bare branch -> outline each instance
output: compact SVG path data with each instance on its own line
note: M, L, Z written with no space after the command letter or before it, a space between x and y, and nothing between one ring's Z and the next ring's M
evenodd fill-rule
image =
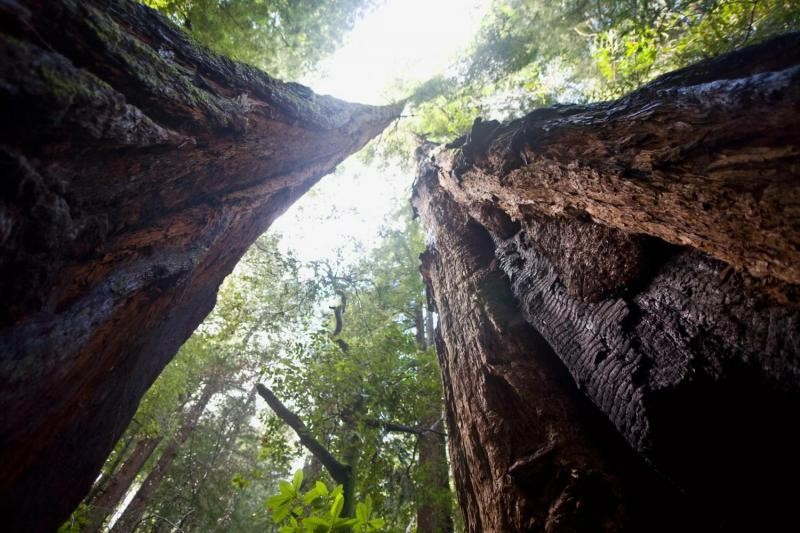
M369 427L380 428L390 432L398 432L409 433L418 435L422 435L426 433L433 433L443 436L447 435L443 432L439 431L434 428L438 425L438 422L429 428L425 428L413 427L389 421L386 421L378 419L366 419L365 424Z

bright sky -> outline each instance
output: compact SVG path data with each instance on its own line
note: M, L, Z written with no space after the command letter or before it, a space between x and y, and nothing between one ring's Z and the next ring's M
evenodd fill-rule
M346 100L374 104L389 103L391 89L399 78L408 85L427 80L437 74L446 72L461 50L469 44L480 25L488 0L390 0L358 21L341 48L321 64L319 70L301 81L319 93L332 95ZM272 230L285 235L284 246L293 249L302 260L316 260L334 257L337 248L345 241L356 240L367 248L376 241L378 228L386 216L408 200L413 176L396 169L387 171L365 165L351 157L341 165L335 174L325 178L272 225Z
M344 45L319 66L319 70L301 81L319 93L332 95L350 101L373 104L389 103L389 88L397 78L407 82L424 81L447 70L460 50L467 45L479 27L486 5L486 0L390 0L358 22L346 39Z

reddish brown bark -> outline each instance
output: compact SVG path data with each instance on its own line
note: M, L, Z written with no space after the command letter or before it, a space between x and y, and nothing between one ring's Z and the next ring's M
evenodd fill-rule
M509 124L477 121L468 137L424 157L414 203L433 241L422 263L440 314L439 351L444 379L451 457L461 503L470 531L616 529L635 523L646 531L667 526L660 516L641 510L658 503L652 480L631 482L636 476L648 476L607 424L689 497L675 506L670 518L692 517L677 530L709 524L726 528L772 529L792 518L791 494L783 490L800 472L799 441L790 424L800 389L798 285L800 242L800 132L796 127L800 105L800 35L789 36L675 72L618 101L538 110Z
M674 507L674 496L665 491L623 447L574 387L564 369L540 335L521 318L507 281L493 256L494 248L490 236L437 184L435 172L422 176L416 191L416 205L426 227L432 230L436 246L423 257L423 273L429 282L440 314L438 350L443 376L451 463L468 531L615 531L646 526L650 529L668 528L667 511ZM644 493L659 494L654 502L647 502Z
M217 288L253 240L314 182L385 127L399 110L355 105L316 95L303 86L282 83L252 68L228 60L195 45L181 31L149 8L128 0L26 0L0 6L0 168L5 180L0 190L0 300L0 404L6 408L0 423L0 508L8 528L47 532L58 526L88 490L104 460L132 416L142 394L213 305Z

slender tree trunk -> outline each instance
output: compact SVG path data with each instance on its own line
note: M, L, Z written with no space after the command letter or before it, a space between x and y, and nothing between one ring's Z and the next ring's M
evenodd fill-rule
M130 0L18 0L0 3L0 171L5 178L0 197L0 339L0 405L11 406L0 419L0 509L5 527L31 532L54 531L88 492L104 461L129 422L143 393L212 307L218 286L250 244L290 205L324 175L379 132L399 113L399 109L362 106L316 95L303 86L279 82L265 74L196 46L180 29L149 8Z
M799 288L800 272L800 35L793 34L667 75L618 101L541 109L508 124L476 121L469 135L446 148L423 153L414 203L435 244L424 255L423 270L439 311L438 349L445 386L450 457L469 531L668 529L703 527L704 520L727 529L773 530L792 518L791 495L783 489L800 475L800 440L789 423L800 398ZM631 453L633 448L689 497L685 502L663 487Z
M422 304L419 302L414 302L414 309L415 341L418 349L422 351L427 350L427 342L425 334L425 323Z
M449 533L453 531L452 510L452 494L450 489L445 434L441 431L436 431L443 429L441 403L437 402L431 409L429 415L422 418L420 428L430 430L417 433L418 460L415 470L415 483L418 493L415 497L417 502L417 533ZM425 351L430 347L427 333L433 329L431 313L423 314L423 303L418 301L415 305L416 342L418 350Z
M127 437L120 451L115 457L113 463L109 465L107 469L104 467L105 472L102 472L100 477L94 484L84 501L91 505L91 502L95 500L99 494L105 491L116 475L120 466L128 457L128 451L134 442L139 442L135 434L131 432Z
M428 288L426 285L425 292L426 301L425 316L425 339L426 349L429 347L434 346L434 330L435 326L434 321L434 304Z
M449 483L449 469L446 453L446 440L444 434L440 431L435 432L431 431L418 434L418 462L415 475L417 486L423 490L423 494L417 496L418 505L417 510L417 533L449 533L453 532L452 507L452 494ZM423 420L422 427L432 429L443 429L444 424L440 413L435 413L436 416Z
M120 517L110 530L114 533L130 533L136 530L142 519L152 496L159 486L181 447L196 429L200 418L209 402L218 389L217 377L213 377L204 386L199 398L192 406L178 432L165 446L152 470L148 474Z
M122 466L109 481L104 489L93 498L88 501L90 520L83 530L94 533L100 532L103 524L118 506L129 489L137 475L150 457L160 441L162 437L141 438Z

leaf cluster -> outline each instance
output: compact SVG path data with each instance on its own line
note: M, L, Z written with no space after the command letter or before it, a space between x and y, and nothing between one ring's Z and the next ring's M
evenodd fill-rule
M355 518L341 517L344 501L342 485L338 485L331 491L324 483L317 480L309 490L302 492L303 470L296 470L291 482L281 481L279 485L279 493L272 496L266 501L275 523L281 525L280 533L294 533L307 532L320 533L353 531L363 533L380 531L384 524L382 519L373 517L371 496L367 496L363 502L356 502Z

